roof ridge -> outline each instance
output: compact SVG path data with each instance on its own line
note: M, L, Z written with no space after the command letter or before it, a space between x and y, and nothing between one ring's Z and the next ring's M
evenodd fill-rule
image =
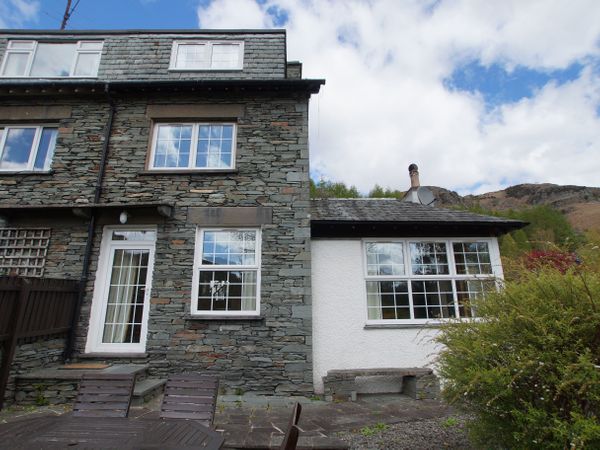
M322 198L314 198L310 200L325 200L346 201L366 201L375 200L380 201L378 200L387 201L400 201L400 199L387 197L387 198L366 197L354 198L331 198L326 197Z

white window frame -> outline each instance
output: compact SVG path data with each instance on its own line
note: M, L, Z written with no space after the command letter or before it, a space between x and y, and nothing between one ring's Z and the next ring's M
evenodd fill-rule
M456 281L466 280L473 281L495 281L498 288L503 275L498 242L497 239L488 237L474 238L427 238L419 237L417 238L371 238L362 240L363 271L365 279L365 315L367 325L388 325L392 324L401 325L407 324L422 325L440 323L454 319L471 320L471 317L460 317ZM368 303L366 283L370 281L406 281L410 308L411 319L369 319L368 312ZM455 313L455 318L429 319L415 319L411 281L451 281ZM418 242L437 243L446 243L448 267L448 274L440 275L413 275L410 253L410 243L420 243ZM369 275L367 264L367 243L402 243L405 272L404 275ZM492 274L479 274L475 275L457 274L454 256L453 243L467 243L484 242L488 244L490 260L492 270Z
M243 69L244 49L244 41L234 41L218 40L214 41L192 40L175 40L173 43L169 68L170 71L190 72L205 71L239 71ZM177 57L179 45L207 45L207 57L208 65L204 67L180 68L176 66ZM238 45L238 66L234 68L225 68L213 67L212 54L213 56L213 45Z
M234 122L155 122L153 128L150 157L148 163L148 170L155 171L164 171L168 172L179 171L185 172L190 171L228 171L235 170L237 151L236 153L237 141L237 124ZM199 127L206 125L233 125L232 138L231 162L229 167L196 167ZM161 126L192 126L192 131L190 149L190 160L188 167L155 167L154 163L158 139L158 131Z
M30 151L28 163L26 168L17 170L11 169L0 168L0 174L6 173L34 172L39 173L49 173L51 170L52 160L48 169L35 169L34 166L36 157L39 150L39 146L43 129L46 128L55 128L57 131L57 140L58 138L58 125L22 124L14 124L6 125L0 124L0 161L4 152L6 140L8 135L8 130L12 129L31 128L35 128L36 130ZM55 148L52 150L53 154L52 161L54 158L54 153L56 149L56 141L55 144Z
M154 241L112 241L112 235L114 231L152 231L157 234L157 227L153 226L104 226L94 286L89 326L85 353L144 353L146 349L150 304L155 258L156 236ZM111 278L114 253L114 248L128 248L126 247L149 249L148 270L141 331L139 343L103 343L104 322L108 303L107 296Z
M198 227L196 232L196 236L194 260L192 284L191 297L191 315L204 316L260 316L261 281L261 265L262 231L259 227L235 228L202 228ZM198 303L200 273L202 270L209 271L236 271L251 270L256 271L256 301L255 310L239 311L218 311L198 310ZM204 233L208 231L215 232L245 232L252 231L256 232L255 265L230 265L202 264L202 257L204 238Z
M7 45L2 64L0 67L0 78L97 78L97 73L93 75L78 76L74 75L75 68L80 55L83 54L98 54L98 70L99 68L103 49L104 41L100 40L91 40L77 41L75 51L71 62L69 76L34 76L30 75L39 43L60 44L71 43L73 42L50 42L30 40L10 40ZM9 55L16 53L28 54L28 61L26 67L25 74L21 75L4 75L5 70ZM30 49L16 49L11 47L14 42L23 43L31 43ZM81 44L94 43L100 44L100 48L96 50L83 49Z

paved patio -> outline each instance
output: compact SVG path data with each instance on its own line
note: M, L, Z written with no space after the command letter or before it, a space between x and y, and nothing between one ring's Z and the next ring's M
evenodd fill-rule
M220 396L215 421L216 428L222 432L225 438L225 448L278 448L281 441L291 413L291 406L295 401L299 400L303 408L299 424L301 431L299 448L326 449L344 449L348 447L347 443L334 437L337 432L356 430L377 424L389 424L447 417L454 413L451 408L435 400L414 400L402 395L364 397L355 402L332 403L303 398L261 397L245 395L243 396ZM27 415L52 414L63 414L70 408L58 405L39 408L29 408L0 413L0 425ZM132 408L129 416L141 418L158 416L157 410L160 404L160 397L142 407Z
M387 424L416 421L424 419L445 417L452 414L451 408L435 400L414 400L406 396L396 395L394 396L377 396L363 397L360 401L337 403L305 400L301 401L303 408L299 424L301 431L299 446L303 448L336 449L347 448L348 444L333 437L339 431L359 430L365 427L377 424ZM276 448L280 443L291 412L291 406L264 404L264 397L258 404L250 398L235 404L219 403L215 422L218 429L223 429L226 447L235 448ZM284 399L290 403L295 399Z

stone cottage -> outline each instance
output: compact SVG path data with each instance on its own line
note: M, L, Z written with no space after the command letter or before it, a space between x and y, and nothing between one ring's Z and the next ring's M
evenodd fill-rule
M308 109L309 96L318 93L325 80L302 78L301 63L286 61L286 30L187 30L57 31L10 30L0 33L0 267L1 274L81 280L76 327L66 340L67 356L74 360L143 363L156 378L170 372L204 370L219 374L224 390L303 395L323 391L323 378L330 370L412 366L424 363L420 349L406 338L394 352L383 345L407 330L384 330L397 325L421 326L428 321L450 317L448 302L452 301L456 316L469 310L460 299L473 294L471 257L480 258L477 268L489 280L501 274L495 237L516 224L465 213L442 213L431 207L386 202L314 201L311 208L309 194ZM342 346L359 338L353 357L342 357ZM347 319L359 328L355 336L343 331ZM426 291L429 280L438 284L435 292ZM423 308L416 308L418 295L426 299ZM435 294L446 303L428 304ZM311 213L314 243L311 256ZM427 280L431 268L437 275Z

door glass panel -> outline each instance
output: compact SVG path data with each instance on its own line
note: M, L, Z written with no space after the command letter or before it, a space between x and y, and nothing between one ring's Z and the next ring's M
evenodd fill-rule
M140 343L145 292L150 250L145 249L115 249L108 293L107 304L102 343Z
M112 241L147 241L154 242L156 237L156 232L151 230L137 230L133 231L119 230L117 231L113 231L112 236Z

